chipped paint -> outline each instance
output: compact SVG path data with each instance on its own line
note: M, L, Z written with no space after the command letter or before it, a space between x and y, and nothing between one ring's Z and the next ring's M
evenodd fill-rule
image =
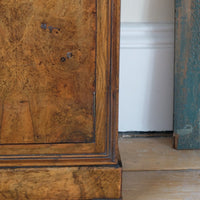
M175 69L175 88L174 92L175 96L174 103L174 131L177 135L177 149L195 149L200 148L200 0L176 0L176 40Z
M183 129L179 129L177 130L177 134L178 134L182 136L186 136L187 135L192 134L193 130L193 129L192 125L186 125Z

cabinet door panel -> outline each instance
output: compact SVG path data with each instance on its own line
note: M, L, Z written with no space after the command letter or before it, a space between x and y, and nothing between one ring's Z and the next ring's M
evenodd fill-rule
M11 166L59 166L116 164L118 157L116 141L117 133L118 74L119 20L120 0L32 0L10 1L2 0L0 4L0 118L1 125L0 136L0 167Z
M96 43L96 1L92 0L62 0L58 1L52 0L23 0L19 1L0 1L0 29L3 30L0 34L0 45L1 57L0 76L1 120L1 144L46 143L87 142L93 141L94 137L94 113L93 109L95 86L95 65Z

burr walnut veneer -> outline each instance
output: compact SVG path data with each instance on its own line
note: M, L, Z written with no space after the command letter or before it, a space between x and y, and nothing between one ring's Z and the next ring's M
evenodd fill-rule
M0 7L0 169L0 199L110 199L119 199L121 195L121 169L117 143L118 77L119 37L119 26L120 0L8 0L0 0Z

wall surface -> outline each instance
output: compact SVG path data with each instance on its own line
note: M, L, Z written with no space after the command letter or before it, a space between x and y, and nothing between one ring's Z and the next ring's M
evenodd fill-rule
M173 93L174 47L174 4L173 0L122 0L121 17L121 40L120 73L119 121L119 131L167 131L172 130L173 124Z
M151 22L156 23L154 22L162 23L166 23L173 22L174 18L174 11L173 13L174 7L174 0L121 0L122 4L121 5L121 18L122 22Z

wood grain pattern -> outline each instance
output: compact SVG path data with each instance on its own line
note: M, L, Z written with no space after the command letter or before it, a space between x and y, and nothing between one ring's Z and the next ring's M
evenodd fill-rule
M200 171L199 170L195 171L168 171L134 172L123 172L123 200L199 200L200 196L200 178L199 180Z
M96 37L96 1L92 0L84 0L80 1L76 0L63 0L59 1L51 0L46 1L36 0L34 1L26 0L20 1L0 1L0 29L3 30L0 34L0 50L1 54L0 65L0 76L1 119L1 144L24 143L44 143L87 142L92 141L94 136L93 92L95 92L95 59ZM50 33L49 29L43 30L41 24L58 28ZM67 52L72 52L72 57L67 59ZM62 57L66 58L65 62L60 62Z
M200 0L176 0L176 42L175 61L176 59L175 68L175 94L174 117L174 125L175 147L178 149L200 149L200 109L199 111L200 103L200 72L199 68L200 64Z
M41 168L7 169L0 169L0 200L12 200L16 199L25 200L45 199L54 200L78 200L107 199L119 199L121 196L121 169L112 167L111 168L93 167L70 167L64 168Z
M119 145L123 164L122 188L123 200L193 200L199 200L200 196L200 181L199 177L200 173L200 150L185 150L179 151L172 148L173 138L136 138L132 139L120 139Z
M120 0L110 0L24 0L18 1L12 0L10 1L0 1L0 129L0 199L10 200L17 199L24 200L33 199L78 200L107 199L121 199L121 169L117 145L117 117L119 29Z
M111 128L111 132L113 133L111 138L112 148L112 156L116 162L119 160L121 160L119 151L118 142L118 117L119 97L119 67L120 47L120 16L121 0L116 0L111 2L113 10L112 9L112 14L111 19L113 16L115 20L112 20L112 24L111 47L112 51L111 52L111 88L110 86L111 90L110 96L111 100L110 102L111 106L111 121L110 119L111 125L110 123Z
M121 156L123 163L123 171L142 171L147 170L145 171L164 170L183 170L192 169L196 170L200 169L200 150L194 150L190 151L186 150L178 151L173 148L173 138L136 138L132 139L119 139L119 147Z
M116 164L119 159L117 140L117 134L118 88L119 39L120 15L120 0L103 0L99 1L91 0L65 0L57 1L53 0L43 1L21 0L14 5L14 1L1 1L0 26L5 25L5 31L0 30L1 46L1 52L8 56L0 58L0 63L6 63L6 67L2 67L0 75L0 94L4 98L0 100L0 117L2 121L0 141L0 166L5 167L12 166L56 166ZM73 57L62 62L60 58L66 55L69 49ZM5 49L11 43L16 44L12 49ZM41 29L41 24L47 24L47 30ZM50 33L48 26L59 28L54 30ZM93 91L96 90L95 107ZM12 74L12 82L6 81L11 78ZM14 22L10 25L11 18ZM93 118L95 113L95 124ZM83 37L84 33L88 37ZM7 40L12 37L12 41Z

